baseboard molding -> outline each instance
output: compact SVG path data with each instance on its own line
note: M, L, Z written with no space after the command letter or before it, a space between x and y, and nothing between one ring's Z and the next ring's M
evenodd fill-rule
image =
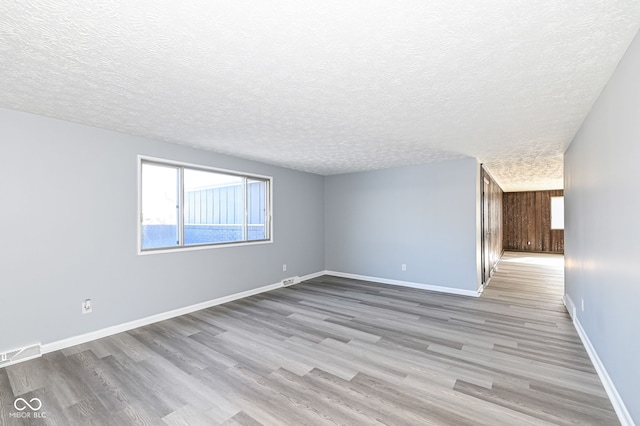
M574 326L591 360L620 421L623 426L634 426L635 424L605 367L588 337L588 336L577 317L575 305L569 295L565 294L562 300L573 321Z
M300 277L302 282L316 278L327 274L325 270L310 274Z
M475 297L479 297L480 293L477 291L452 288L412 282L389 279L341 272L326 270L324 274L343 278L347 278L375 282L385 284L414 288L436 292L445 293Z
M491 281L491 277L489 280L480 286L480 287L477 292L478 297L479 296L483 293L490 282Z
M226 303L283 287L282 282L276 283L241 292L199 303L181 308L158 314L91 332L42 345L42 353L44 354L81 344L158 322ZM325 274L323 270L316 273L311 274L300 277L302 282Z
M492 267L489 274L489 278L486 282L482 283L478 291L478 296L480 296L488 286L492 279L494 274L499 270L499 265L502 260L505 251L503 249L498 259Z
M571 299L568 294L565 294L562 299L564 305L573 321L576 317L576 309L575 305Z

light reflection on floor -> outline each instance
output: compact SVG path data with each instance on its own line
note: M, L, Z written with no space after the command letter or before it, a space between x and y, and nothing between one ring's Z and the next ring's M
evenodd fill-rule
M554 266L563 266L564 262L564 255L549 254L545 254L531 255L523 256L522 253L512 253L506 252L503 256L500 261L505 262L522 263L539 265Z

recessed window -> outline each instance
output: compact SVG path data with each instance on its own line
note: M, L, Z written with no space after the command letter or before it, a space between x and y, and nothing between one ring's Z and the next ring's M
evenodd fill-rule
M265 242L271 241L271 198L270 191L272 178L154 159L140 158L140 251L148 251Z
M560 196L558 197L551 197L551 230L564 230L564 197Z

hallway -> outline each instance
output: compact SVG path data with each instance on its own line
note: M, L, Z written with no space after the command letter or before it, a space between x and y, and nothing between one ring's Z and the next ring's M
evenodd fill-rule
M486 320L484 324L492 333L513 339L509 344L494 344L491 353L492 363L501 370L526 377L526 382L495 380L491 391L477 391L477 397L523 412L536 408L543 412L560 414L564 412L567 418L582 424L618 424L617 418L585 349L562 302L564 290L564 260L562 255L529 253L505 252L494 275L481 296L481 300L490 303L492 313L501 314L499 318ZM580 411L585 416L578 420L573 410Z

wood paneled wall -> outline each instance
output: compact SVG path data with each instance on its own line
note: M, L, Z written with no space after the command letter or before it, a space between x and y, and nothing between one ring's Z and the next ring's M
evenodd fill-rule
M483 282L487 281L502 255L503 251L503 191L490 174L482 166L481 171L481 181L483 196L482 200L483 206L482 205L483 251L483 269L485 269L483 276ZM485 186L485 178L488 183Z
M551 230L550 200L551 196L563 196L563 190L554 190L552 191L508 192L503 194L503 218L504 230L503 246L505 250L541 252L564 253L564 230Z

